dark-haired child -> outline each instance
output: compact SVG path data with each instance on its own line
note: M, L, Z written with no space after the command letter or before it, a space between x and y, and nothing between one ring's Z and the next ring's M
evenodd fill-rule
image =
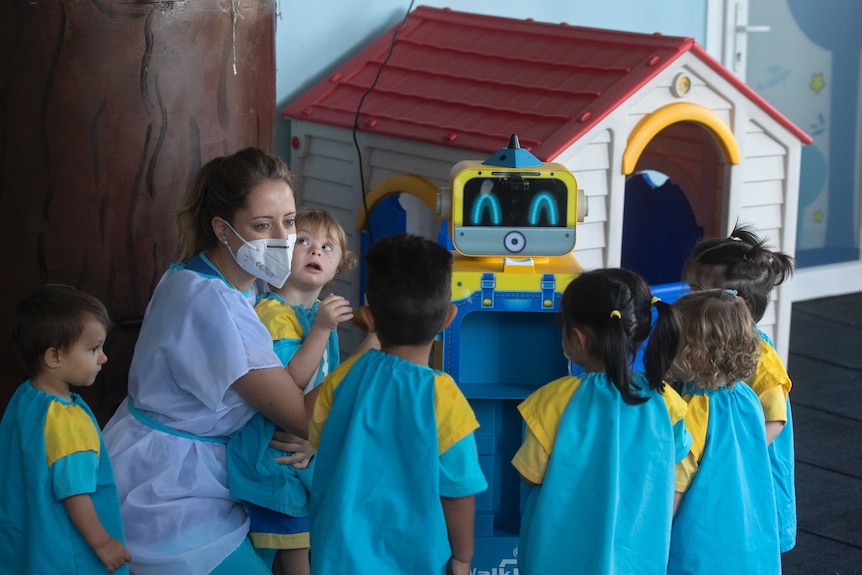
M768 249L765 240L759 237L747 226L737 225L729 237L706 239L696 245L684 267L684 276L693 291L701 289L734 289L745 302L755 324L761 320L766 310L772 290L789 279L793 271L793 259L788 255ZM754 375L746 380L759 397L765 417L766 434L775 490L782 553L795 547L797 526L794 469L795 465L792 417L790 401L791 380L769 337L758 329L761 339L759 364Z
M18 305L13 323L13 335L29 378L15 392L0 422L0 549L5 573L128 573L127 563L131 557L125 546L119 498L109 457L96 419L82 398L69 388L91 386L107 358L102 348L110 321L104 305L96 298L69 286L51 284L39 287Z
M731 290L691 291L672 304L679 314L682 327L680 350L672 370L675 379L684 383L682 395L689 405L685 424L693 438L691 453L677 466L675 508L668 574L726 575L755 573L769 575L781 573L778 525L762 408L755 392L742 381L753 374L757 366L761 339L757 333L745 302Z
M620 269L602 269L581 274L568 285L561 300L562 344L566 358L585 369L583 375L562 377L538 389L518 407L526 423L525 441L512 462L531 489L521 523L518 563L522 575L600 574L604 573L653 574L666 572L672 517L675 464L687 455L691 441L684 424L686 406L677 393L663 382L677 349L679 326L671 306L652 297L646 282L634 272ZM635 351L650 336L645 352L645 372L631 370ZM658 312L655 328L651 328L653 306Z
M311 571L313 575L353 573L409 573L413 575L469 574L474 546L475 494L488 487L479 465L473 432L479 425L469 404L450 376L429 367L429 358L435 335L455 318L456 308L451 303L452 255L443 246L414 235L402 234L377 241L366 254L366 305L359 310L370 330L376 333L382 349L372 349L344 362L322 382L309 433L311 444L318 447L311 503Z

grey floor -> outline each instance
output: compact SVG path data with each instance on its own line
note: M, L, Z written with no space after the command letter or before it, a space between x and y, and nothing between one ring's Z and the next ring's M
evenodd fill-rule
M788 370L794 385L790 397L793 411L796 453L796 478L798 517L798 541L796 547L783 555L783 574L788 575L843 575L862 574L862 293L795 303L793 307Z

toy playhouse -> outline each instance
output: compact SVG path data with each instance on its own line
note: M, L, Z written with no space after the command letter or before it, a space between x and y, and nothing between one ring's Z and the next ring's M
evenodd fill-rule
M576 203L568 189L566 225L573 224L574 258L512 253L511 235L495 236L504 248L492 261L458 247L453 291L460 317L443 336L441 366L455 376L480 418L477 440L490 489L477 498L477 573L511 573L517 539L521 493L517 474L508 463L521 441L517 403L539 385L566 373L555 314L566 280L583 269L624 266L644 274L659 295L672 300L684 287L679 282L682 263L696 239L729 233L736 221L747 223L769 238L771 247L794 254L801 146L811 139L713 59L693 39L584 28L418 7L399 28L391 29L289 105L281 113L291 121L291 159L300 205L321 207L333 212L352 235L353 249L360 251L360 234L380 235L399 229L435 235L443 222L445 242L468 215L453 190L463 191L456 167L463 160L489 161L517 133L521 146L542 163L552 163L572 173L585 200ZM759 327L773 338L782 357L787 355L791 299L787 286L781 286ZM335 289L358 303L360 277L357 273ZM494 221L493 209L483 203L474 215L485 223ZM546 225L550 207L540 202L535 223ZM360 334L344 333L344 348L350 350Z

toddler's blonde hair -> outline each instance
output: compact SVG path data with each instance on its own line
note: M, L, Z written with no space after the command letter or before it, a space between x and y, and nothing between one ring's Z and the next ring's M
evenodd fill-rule
M754 373L758 364L761 338L755 329L751 314L743 299L727 290L713 289L691 292L679 298L673 305L680 315L681 329L681 341L675 364L678 376L692 382L697 388L714 390L726 386L732 386L738 381L749 379Z

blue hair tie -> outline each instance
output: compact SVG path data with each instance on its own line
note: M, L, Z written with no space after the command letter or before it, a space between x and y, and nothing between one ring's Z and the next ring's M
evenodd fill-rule
M726 292L734 296L738 296L738 291L734 289L725 289Z

